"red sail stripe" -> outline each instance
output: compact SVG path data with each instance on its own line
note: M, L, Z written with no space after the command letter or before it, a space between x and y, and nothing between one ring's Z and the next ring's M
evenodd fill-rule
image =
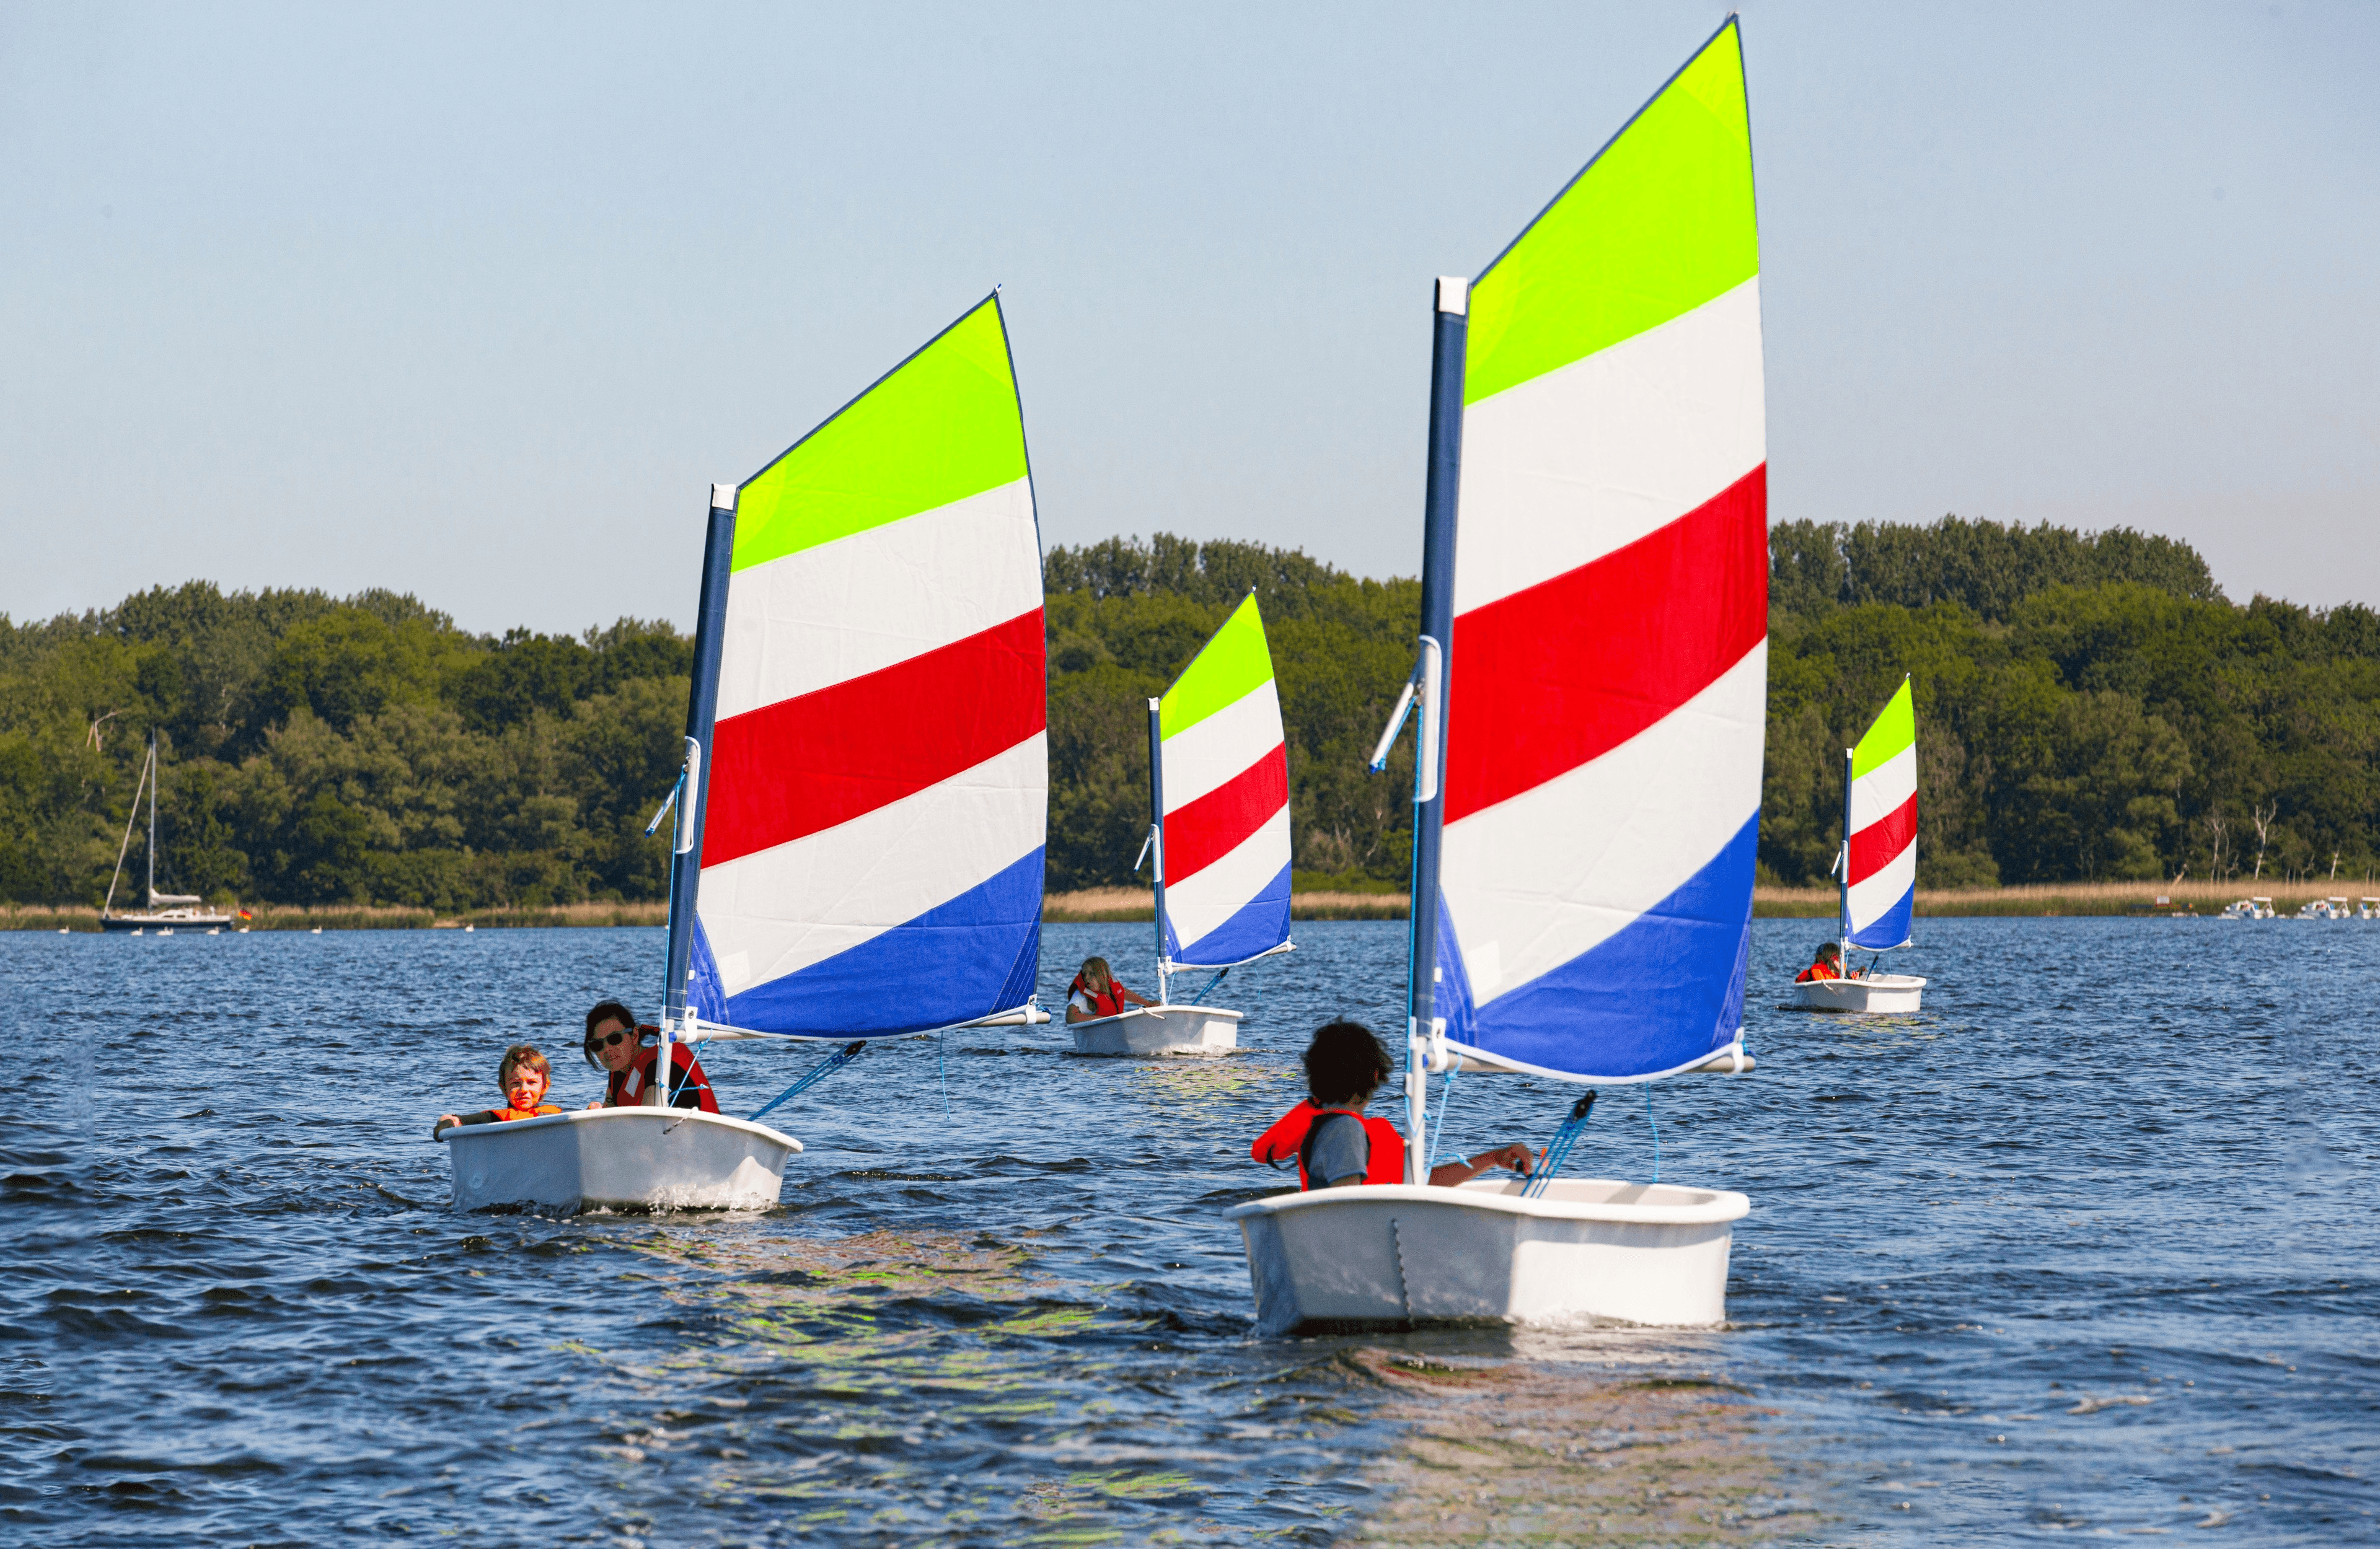
M1578 568L1457 616L1451 653L1445 821L1451 823L1584 765L1666 718L1738 662L1766 636L1767 560L1765 463L1707 502L1649 535Z
M1165 816L1165 872L1169 884L1184 881L1245 841L1286 805L1288 798L1285 747L1277 745L1239 775Z
M1916 819L1916 798L1914 793L1897 809L1852 834L1850 845L1850 882L1854 885L1867 879L1904 852L1915 840Z
M1002 624L880 670L719 721L710 756L702 862L711 866L832 828L944 781L1040 732L1047 723L1043 611L1038 608Z

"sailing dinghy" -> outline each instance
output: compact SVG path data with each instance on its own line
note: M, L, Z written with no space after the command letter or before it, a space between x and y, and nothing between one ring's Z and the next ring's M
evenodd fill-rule
M1034 1004L1047 811L1043 610L1035 506L1008 341L996 294L971 310L740 487L713 486L675 835L661 1044L744 1040L840 1045L748 1119L670 1107L666 1080L650 1087L649 1104L450 1129L456 1206L765 1209L775 1204L795 1139L757 1120L882 1039L1049 1020Z
M1695 1325L1722 1322L1732 1223L1750 1209L1742 1193L1670 1182L1557 1177L1601 1088L1693 1071L1749 1070L1741 1037L1765 731L1767 587L1764 405L1751 154L1737 21L1731 18L1475 282L1438 282L1419 661L1373 767L1413 707L1418 720L1406 1086L1407 1182L1284 1194L1238 1207L1260 1328L1444 1320ZM1534 1178L1427 1187L1427 1074L1460 1070L1524 1072L1586 1087Z
M1197 1004L1234 967L1290 950L1291 841L1285 741L1273 667L1253 589L1160 699L1148 700L1152 821L1147 853L1154 859L1159 1004L1070 1024L1077 1054L1148 1056L1227 1053L1235 1048L1242 1012ZM1215 972L1186 1005L1171 1002L1172 975L1200 968Z
M1916 764L1913 703L1910 681L1906 677L1855 748L1845 749L1844 843L1837 858L1840 960L1848 972L1852 947L1881 952L1911 945L1916 857ZM1872 959L1869 972L1855 977L1796 981L1798 1004L1815 1010L1876 1013L1918 1011L1926 978L1875 972Z

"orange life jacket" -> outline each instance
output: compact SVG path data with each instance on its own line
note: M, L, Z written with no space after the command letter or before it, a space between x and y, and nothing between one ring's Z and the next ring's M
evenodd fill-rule
M659 1046L642 1048L627 1071L613 1071L607 1080L606 1107L638 1106L643 1101L647 1085L654 1074ZM677 1101L679 1094L690 1092L696 1095L700 1111L715 1114L721 1112L707 1076L688 1046L673 1043L673 1106L684 1106Z
M1103 1017L1120 1015L1127 1009L1128 1002L1124 998L1124 986L1111 974L1109 992L1096 993L1089 990L1079 973L1070 986L1069 995L1082 994L1092 1002L1097 1015Z
M1843 977L1839 968L1831 963L1815 962L1797 975L1796 983L1838 979Z
M1298 1159L1301 1188L1314 1188L1305 1172L1304 1145L1310 1130L1328 1113L1348 1114L1363 1123L1369 1142L1369 1156L1364 1182L1367 1185L1400 1184L1405 1182L1404 1138L1388 1119L1366 1116L1354 1108L1318 1106L1309 1099L1291 1110L1255 1141L1250 1150L1255 1160L1269 1166L1294 1156Z
M554 1114L564 1111L559 1106L544 1102L530 1109L519 1109L509 1107L509 1099L506 1107L489 1110L492 1119L495 1121L505 1121Z

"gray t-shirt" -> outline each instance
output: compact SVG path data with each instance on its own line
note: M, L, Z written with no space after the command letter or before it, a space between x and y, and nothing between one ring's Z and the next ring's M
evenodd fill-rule
M1330 1113L1318 1119L1310 1131L1310 1144L1307 1150L1307 1188L1326 1187L1346 1182L1362 1183L1367 1172L1370 1144L1368 1134L1362 1121L1350 1114Z

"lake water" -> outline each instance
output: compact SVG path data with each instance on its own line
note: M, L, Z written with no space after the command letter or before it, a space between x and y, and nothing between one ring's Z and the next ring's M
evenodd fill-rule
M1935 978L1925 1016L1870 1024L1778 1009L1823 924L1756 925L1748 1077L1667 1082L1654 1095L1664 1179L1743 1190L1726 1330L1540 1335L1470 1330L1257 1341L1232 1205L1281 1183L1246 1159L1247 1140L1299 1096L1294 1057L1310 1027L1336 1012L1401 1025L1402 926L1306 924L1296 956L1236 974L1219 1000L1248 1010L1241 1057L1202 1064L1077 1060L1053 1028L885 1045L771 1118L804 1141L778 1211L758 1217L453 1216L434 1114L489 1103L501 1048L527 1037L556 1055L557 1096L581 1103L599 1083L574 1057L577 1014L603 993L649 1002L662 937L648 929L149 938L0 936L9 1089L0 1309L0 1541L24 1545L319 1543L444 1536L481 1543L852 1544L1802 1540L1858 1544L2001 1543L2160 1531L2231 1544L2380 1543L2380 1228L2374 1228L2376 925L2310 922L1926 920L1899 965ZM1441 1458L1465 1426L1608 1483L1593 1507L1496 1499ZM1458 1083L1442 1150L1549 1133L1572 1095L1546 1082L1499 1076ZM1653 1159L1644 1099L1620 1091L1601 1105L1572 1173L1644 1178ZM1138 983L1148 926L1048 928L1044 1004L1093 950ZM707 1060L732 1112L755 1109L809 1057L737 1045ZM1641 1406L1680 1392L1717 1419L1658 1435ZM1639 1452L1668 1483L1609 1485Z

